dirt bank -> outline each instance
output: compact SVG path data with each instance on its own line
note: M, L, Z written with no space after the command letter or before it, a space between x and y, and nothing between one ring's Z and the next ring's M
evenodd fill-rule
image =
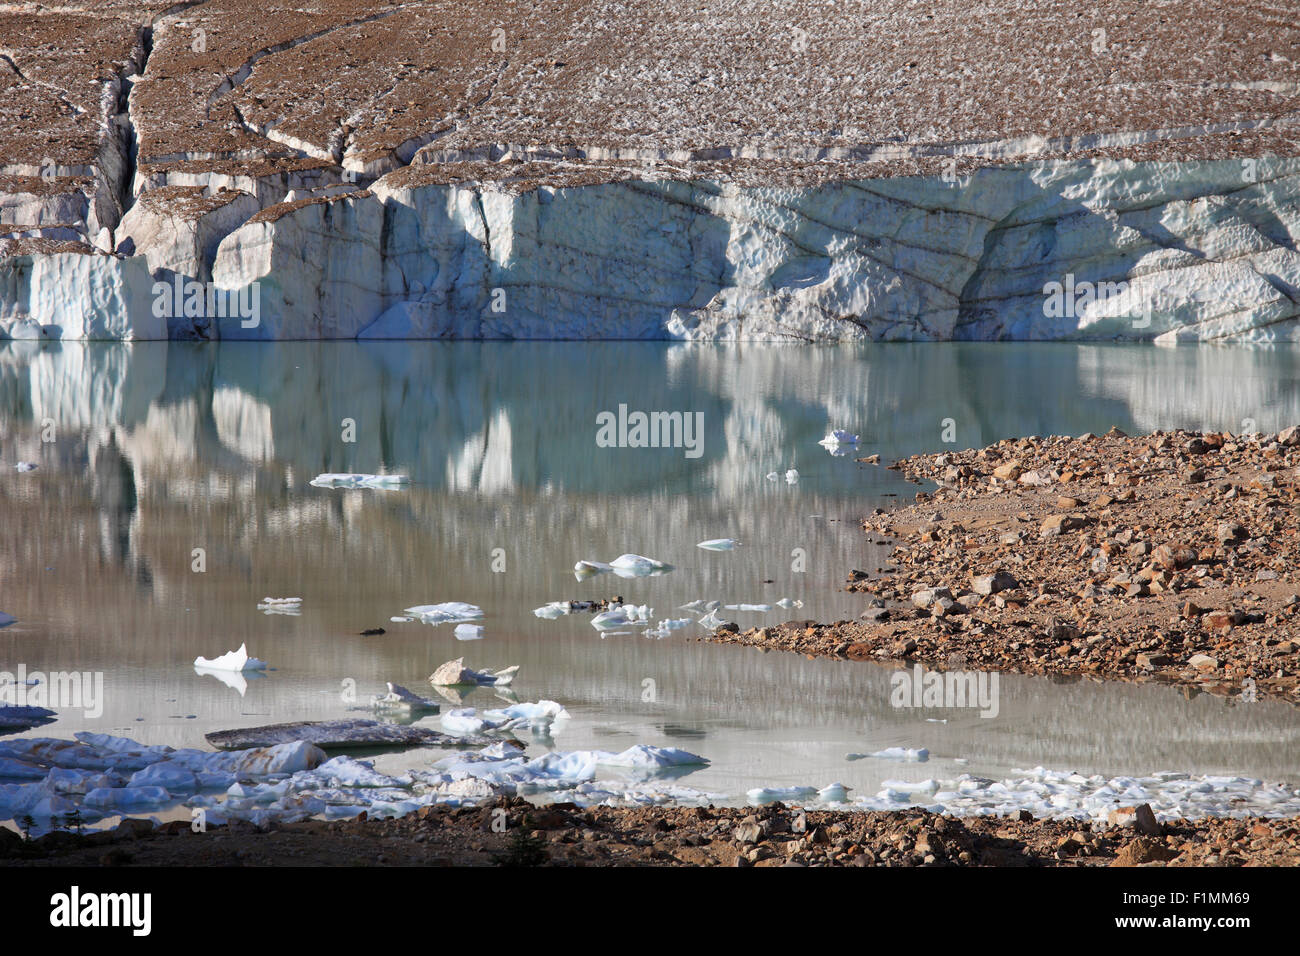
M887 513L878 510L862 522L868 538L897 544L889 567L851 571L847 589L864 595L864 613L857 621L791 623L747 631L721 627L708 640L859 660L919 662L931 667L1164 682L1245 701L1272 697L1300 703L1300 640L1297 636L1297 466L1300 462L1300 428L1248 437L1178 432L1131 438L1114 429L1104 436L1010 439L979 450L914 456L892 465L912 480L936 482L938 489L918 493L915 503Z

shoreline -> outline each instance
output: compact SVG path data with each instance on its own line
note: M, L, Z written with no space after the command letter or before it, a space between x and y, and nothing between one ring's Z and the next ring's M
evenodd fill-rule
M891 465L912 482L935 481L934 492L920 491L915 502L862 520L864 534L895 545L890 568L851 572L844 590L864 595L867 606L858 621L796 622L765 628L720 628L702 640L839 658L980 671L1160 682L1240 700L1280 699L1300 705L1300 585L1295 582L1296 536L1287 523L1297 500L1300 429L1290 427L1277 435L1243 438L1181 431L1131 438L1114 429L1105 436L1007 440L980 450L917 455Z
M126 820L115 830L81 835L60 831L29 841L0 828L0 866L355 866L361 864L394 866L730 866L994 866L999 867L1300 866L1300 830L1292 819L1214 818L1156 824L1133 812L1116 825L1098 827L1086 822L997 817L944 817L917 808L894 811L801 811L778 804L746 808L578 808L571 804L535 806L517 798L503 798L477 808L430 807L401 819L336 822L313 821L256 828L249 824L215 827L196 835L185 820L157 827L144 820Z

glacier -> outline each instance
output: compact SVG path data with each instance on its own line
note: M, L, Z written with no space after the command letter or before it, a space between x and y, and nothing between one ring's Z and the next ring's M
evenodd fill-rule
M1300 158L1208 161L1057 160L978 168L965 177L907 176L784 187L646 178L514 191L506 183L444 182L436 166L404 168L361 189L290 191L281 200L212 186L212 201L186 201L187 226L159 224L161 201L129 208L113 236L116 255L95 248L0 255L0 337L84 339L671 339L687 341L795 341L1090 340L1278 342L1300 339ZM178 274L230 294L258 295L258 318L170 315L170 283Z

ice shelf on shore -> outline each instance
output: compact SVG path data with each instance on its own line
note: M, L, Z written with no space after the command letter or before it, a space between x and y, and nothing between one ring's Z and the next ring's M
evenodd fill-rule
M530 758L514 741L502 740L473 751L455 753L424 767L390 775L376 771L372 762L344 755L331 758L311 743L293 742L262 748L211 752L140 744L126 738L80 732L73 741L39 737L0 742L0 782L0 794L0 819L31 817L35 834L51 829L56 818L76 810L88 826L103 818L184 806L203 813L208 826L241 819L257 824L290 822L315 817L338 820L365 812L371 817L398 817L429 805L472 806L505 794L551 793L584 806L708 801L721 796L655 782L654 777L708 764L704 758L680 750L637 745L618 753L599 751L553 752ZM545 711L555 717L564 709L541 701L500 711L527 722ZM597 781L597 770L603 767L622 777Z
M1197 819L1207 816L1246 817L1291 817L1300 814L1300 789L1241 776L1217 775L1194 776L1177 772L1160 772L1141 777L1089 775L1038 768L1013 771L1014 776L998 781L966 773L952 779L933 778L917 781L883 780L877 793L847 801L830 787L757 788L748 792L749 803L765 803L777 800L811 806L820 805L852 810L888 810L915 807L953 816L1007 816L1026 810L1041 819L1106 822L1110 812L1118 807L1149 803L1161 822L1180 818Z
M214 659L208 659L202 656L197 657L194 662L194 666L197 670L228 671L236 672L265 670L268 666L266 662L249 656L246 649L246 644L241 644L238 650L228 652Z
M319 474L308 483L313 486L324 488L362 488L384 490L391 490L409 484L409 477L401 475L390 475L335 473Z

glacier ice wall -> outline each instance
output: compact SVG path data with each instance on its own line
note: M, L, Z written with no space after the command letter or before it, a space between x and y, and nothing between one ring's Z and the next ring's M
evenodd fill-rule
M149 310L151 279L144 256L85 254L82 268L50 268L41 254L0 258L0 331L58 326L67 337L146 338L172 336L271 339L340 338L628 339L845 341L1026 340L1284 341L1300 338L1300 159L1263 158L1209 162L1058 161L980 169L966 176L897 177L786 188L645 179L515 192L493 184L419 182L419 176L385 177L366 190L270 206L224 235L210 264L193 264L222 290L256 292L260 315L252 328L240 316L161 323ZM70 282L99 292L69 290Z

